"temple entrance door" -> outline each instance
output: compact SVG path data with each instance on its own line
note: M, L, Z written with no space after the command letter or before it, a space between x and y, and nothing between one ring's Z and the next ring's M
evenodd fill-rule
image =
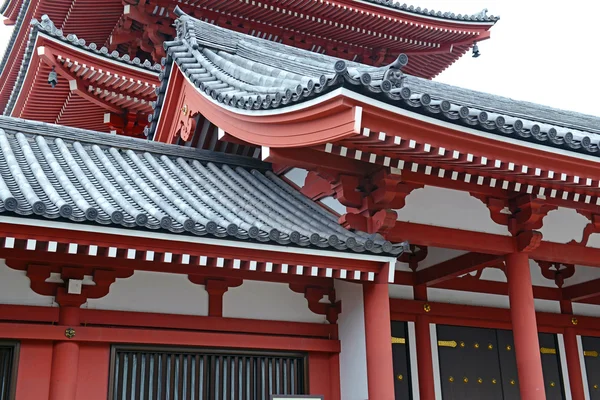
M483 399L520 400L518 377L512 331L503 330L437 325L438 349L442 395L444 400L470 400ZM555 334L540 333L539 338L542 363L547 400L565 400L558 342Z
M498 350L496 330L491 329L472 328L437 325L438 349L443 400L487 399L492 400L503 400L502 382Z
M406 322L398 321L392 321L391 323L394 378L395 399L400 400L405 400L412 399L412 385L409 349L409 336Z
M585 367L589 393L590 395L589 400L600 400L600 338L596 337L582 337L582 346L584 354Z

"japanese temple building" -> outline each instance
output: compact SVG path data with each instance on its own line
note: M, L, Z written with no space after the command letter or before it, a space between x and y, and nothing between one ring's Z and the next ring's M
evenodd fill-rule
M419 8L385 0L4 0L0 12L14 29L0 69L0 400L242 400L301 399L343 400L600 399L600 118L447 85L431 80L462 56L478 55L477 43L487 39L498 18L483 12L465 15Z

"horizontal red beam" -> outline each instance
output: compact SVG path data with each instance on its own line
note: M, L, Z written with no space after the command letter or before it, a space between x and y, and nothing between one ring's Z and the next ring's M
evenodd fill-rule
M513 237L470 231L420 224L408 222L396 221L395 225L385 237L392 242L401 242L407 240L412 244L427 246L439 247L499 255L504 255L516 251L516 246Z
M77 326L72 341L88 343L111 343L144 344L153 345L166 343L176 346L192 346L270 350L305 351L333 353L340 353L340 342L336 340L313 338L303 338L279 336L207 332L196 332L179 330L118 328ZM65 326L32 324L9 323L0 323L0 338L5 339L65 341Z
M580 301L589 299L596 296L600 295L600 279L596 279L589 281L570 286L563 288L563 294L564 298L573 301Z
M495 265L503 260L503 256L471 252L421 270L417 272L416 280L416 284L421 285L433 286L467 273Z
M201 331L277 335L322 338L337 338L337 325L280 321L257 320L200 316L166 314L104 310L81 309L81 323L90 326L108 326L154 328Z
M513 237L508 236L434 226L401 221L397 221L385 238L393 242L401 242L407 240L412 244L437 247L500 255L509 254L518 251ZM529 253L531 259L596 267L600 267L600 249L586 247L576 244L566 244L543 241L538 247Z
M412 319L418 315L427 315L431 322L440 324L491 327L506 329L512 326L510 313L509 309L431 302L400 299L390 299L390 311L393 319L403 320L406 316L412 315ZM581 316L576 316L578 325L573 325L572 315L537 312L536 316L538 327L543 331L561 332L568 327L573 327L577 330L596 332L594 336L600 336L600 318ZM429 304L429 312L425 311L425 304Z

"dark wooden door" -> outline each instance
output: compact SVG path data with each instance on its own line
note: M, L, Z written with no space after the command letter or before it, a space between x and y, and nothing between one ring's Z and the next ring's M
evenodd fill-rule
M407 323L399 321L392 321L391 325L392 333L393 368L394 372L395 400L405 400L412 399L412 385L410 363L410 355Z
M594 337L582 337L582 345L586 370L588 385L590 396L590 400L600 400L600 338Z
M475 328L437 325L437 330L442 392L444 400L462 400L479 399L500 400L504 399L502 391L500 365L498 358L496 332L492 329Z
M520 400L519 383L512 331L464 327L437 325L438 347L443 400L493 399L504 400ZM540 350L547 400L561 400L565 399L558 345L556 335L545 333L539 333Z

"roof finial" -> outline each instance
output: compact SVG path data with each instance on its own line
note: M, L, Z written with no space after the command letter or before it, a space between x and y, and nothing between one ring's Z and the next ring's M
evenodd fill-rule
M478 19L483 20L487 19L487 14L488 10L489 9L485 8L483 10L473 16L476 17Z

